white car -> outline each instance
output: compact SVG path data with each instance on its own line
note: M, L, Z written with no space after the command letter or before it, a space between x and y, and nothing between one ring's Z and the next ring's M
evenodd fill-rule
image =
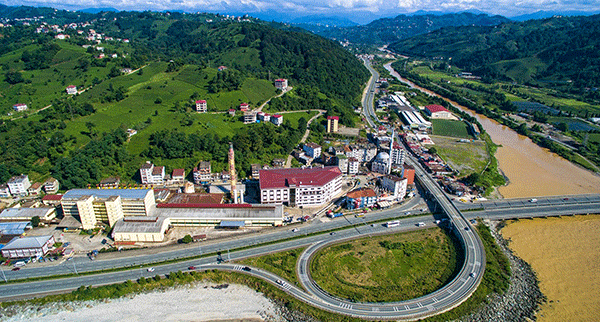
M154 272L155 270L155 268L153 267L151 267L146 270L149 272Z
M290 231L295 232L299 231L299 229L298 228L294 228Z

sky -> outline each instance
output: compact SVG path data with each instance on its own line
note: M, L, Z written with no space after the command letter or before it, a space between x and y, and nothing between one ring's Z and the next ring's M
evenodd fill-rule
M434 0L15 0L0 0L5 5L47 6L62 9L69 9L78 10L88 8L114 8L120 10L149 10L154 11L173 10L182 10L188 12L210 12L226 14L237 14L246 13L252 16L260 16L264 20L264 14L270 14L288 16L292 18L312 15L341 16L360 23L382 17L392 17L417 11L429 11L458 12L468 10L476 10L491 14L498 14L509 17L541 11L600 11L600 0L448 0L444 1Z

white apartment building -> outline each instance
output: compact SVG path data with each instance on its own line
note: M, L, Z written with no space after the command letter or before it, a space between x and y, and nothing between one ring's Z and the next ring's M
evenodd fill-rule
M164 166L155 166L148 161L140 167L140 176L142 184L161 184L164 182L165 172Z
M194 103L196 103L196 111L202 113L203 113L207 112L207 104L206 100L198 100Z
M358 174L360 165L360 163L358 159L354 157L350 157L349 159L348 157L348 173L349 175L353 175Z
M266 204L286 204L290 206L318 206L330 201L341 192L342 180L342 174L340 170L337 166L332 166L321 168L314 168L272 169L260 171L260 187L261 203Z
M315 143L312 142L304 144L303 149L309 157L313 158L314 159L318 158L321 154L322 150L322 147Z
M30 181L29 180L28 175L21 175L19 176L15 176L10 179L7 183L9 189L11 194L14 195L28 195L27 190L31 185Z
M380 181L383 188L387 190L393 195L395 199L399 200L403 198L406 194L407 188L407 183L409 181L405 178L401 178L397 176L393 175L386 175L381 177Z

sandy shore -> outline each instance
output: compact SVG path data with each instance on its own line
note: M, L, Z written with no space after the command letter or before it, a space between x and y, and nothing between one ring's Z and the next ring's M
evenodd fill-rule
M110 322L125 321L129 322L158 321L164 322L173 321L243 321L247 322L264 321L281 321L277 316L275 305L261 294L245 286L239 285L231 285L222 289L213 288L214 284L201 283L194 286L182 287L162 292L158 291L119 299L78 303L54 304L40 309L32 308L5 321L81 321Z
M600 307L600 298L597 293L600 288L600 227L600 215L526 220L510 223L501 231L503 236L510 239L509 247L521 258L531 265L540 282L540 289L547 298L547 303L543 305L537 317L539 322L578 321L598 321L597 313Z

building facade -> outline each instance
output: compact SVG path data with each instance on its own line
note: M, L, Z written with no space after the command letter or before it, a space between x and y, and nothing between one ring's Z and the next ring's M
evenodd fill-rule
M287 89L288 85L288 80L286 79L276 79L274 83L274 86L278 89L284 90Z
M327 133L333 133L338 132L338 128L339 118L338 116L328 116L327 119Z
M382 188L387 189L394 198L398 200L402 199L406 195L407 187L407 179L403 178L393 175L387 175L382 177L381 177L380 181Z
M207 112L207 104L206 100L198 100L194 103L196 103L196 111L200 113L204 113Z
M313 168L273 169L260 171L260 189L261 203L266 204L286 204L293 207L298 206L319 206L332 200L332 198L341 192L342 182L342 174L340 170L337 166L332 166L321 168Z
M200 161L198 167L194 168L193 171L193 175L194 183L197 184L208 184L211 180L211 162L209 161Z
M15 176L10 179L7 183L9 189L11 194L14 195L26 195L28 194L27 190L31 185L31 184L27 175L21 175L19 176Z
M309 157L314 159L319 157L321 154L322 147L315 143L311 142L303 145L303 149Z
M374 206L377 202L377 195L373 189L367 188L358 189L350 192L346 195L346 208L351 210L355 209L359 209Z
M1 251L3 257L11 259L20 258L38 258L44 256L50 249L55 242L54 237L50 235L48 236L38 236L15 238L8 243Z

